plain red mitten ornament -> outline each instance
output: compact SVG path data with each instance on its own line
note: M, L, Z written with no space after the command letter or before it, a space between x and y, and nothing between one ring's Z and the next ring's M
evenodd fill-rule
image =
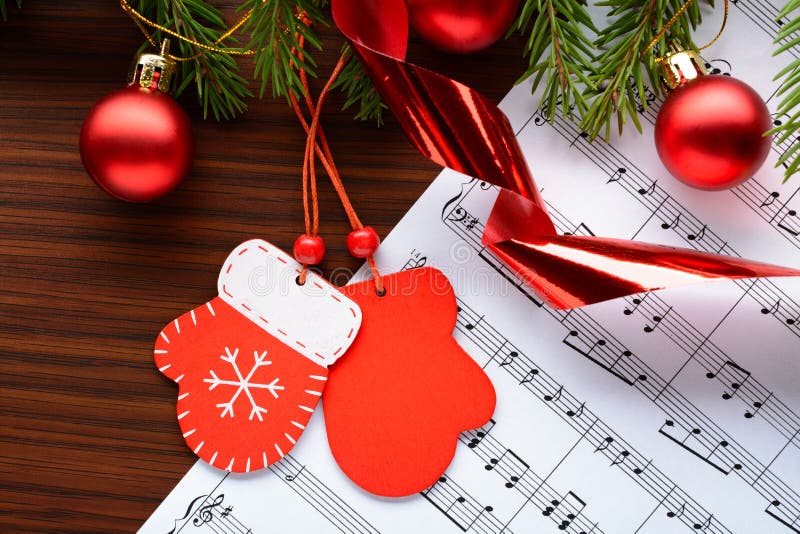
M468 53L478 51L491 45L504 35L511 25L517 13L520 0L406 0L410 24L415 31L429 43L444 51L454 53Z
M160 54L142 54L133 72L128 86L104 97L89 112L83 124L80 137L80 152L83 165L96 184L109 194L119 199L132 202L147 202L167 194L180 184L191 168L194 150L191 122L184 111L169 94L177 63L168 57L166 45Z
M702 61L696 51L679 51L667 56L664 61L664 79L672 90L660 109L655 125L655 142L658 153L665 167L677 178L688 185L701 189L716 190L731 188L750 178L763 164L769 152L772 137L764 135L773 125L768 108L756 91L746 84L729 76L719 75L707 75Z
M214 467L235 472L245 472L266 467L278 461L290 451L300 437L326 386L329 365L346 352L358 333L362 313L357 305L315 274L307 273L306 283L301 287L296 281L301 267L292 257L265 241L251 240L240 245L230 254L221 271L218 283L219 296L172 321L159 334L155 347L155 361L160 371L178 384L177 417L185 442L198 456Z
M383 276L386 293L379 297L373 280L347 286L341 290L362 309L364 319L358 336L346 355L331 367L323 402L328 441L335 460L349 478L364 489L377 495L395 497L410 495L429 487L440 477L452 460L460 432L484 425L493 414L496 398L492 383L481 368L452 338L457 310L455 296L447 278L438 270L426 267Z

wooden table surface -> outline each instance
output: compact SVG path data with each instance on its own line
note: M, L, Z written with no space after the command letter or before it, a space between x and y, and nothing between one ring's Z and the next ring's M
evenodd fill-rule
M215 296L218 269L232 247L247 239L260 236L288 250L301 230L300 173L304 134L284 101L252 100L246 116L229 123L203 122L193 92L180 98L195 124L197 156L192 174L174 193L148 205L132 205L112 199L95 187L82 168L77 147L82 120L95 101L124 84L129 64L142 36L114 1L47 2L24 0L22 11L10 6L9 21L0 24L0 402L0 532L133 532L143 523L195 460L180 436L174 409L176 387L152 365L153 338L169 320ZM352 120L352 112L339 110L342 100L337 94L328 104L323 121L343 176L362 219L384 237L440 170L413 150L390 116L382 129ZM519 39L510 39L476 55L452 57L413 40L411 59L467 83L498 102L524 68ZM327 273L338 267L358 268L359 263L345 252L346 220L329 183L323 181L321 199L322 231L329 250L322 268ZM342 39L333 27L323 31L328 52L321 56L320 73L329 74Z

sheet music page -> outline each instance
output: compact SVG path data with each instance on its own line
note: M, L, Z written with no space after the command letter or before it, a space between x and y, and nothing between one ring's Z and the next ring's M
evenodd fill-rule
M463 433L452 465L436 484L418 495L403 499L381 499L360 490L343 475L330 455L320 406L292 454L268 469L249 475L225 474L198 461L139 532L152 533L208 531L218 533L285 532L570 532L575 533L800 532L800 279L772 279L719 282L630 297L568 311L550 310L480 244L480 238L497 190L477 180L445 170L382 244L377 258L384 273L428 264L442 270L454 285L460 306L455 338L490 375L498 394L495 416L485 427ZM651 133L659 104L651 92L640 96L651 106L643 116L643 136L629 126L622 138L589 144L574 124L560 119L548 124L537 110L538 97L524 83L510 92L500 106L509 116L559 232L625 238L680 246L792 266L800 266L800 176L782 185L782 171L771 167L789 143L774 146L765 167L751 180L729 191L712 193L690 189L669 176L657 159ZM771 77L794 57L771 57L777 5L765 0L734 0L725 36L703 54L713 72L733 75L752 85L775 110L777 86ZM712 37L721 21L721 9L707 16L696 42Z

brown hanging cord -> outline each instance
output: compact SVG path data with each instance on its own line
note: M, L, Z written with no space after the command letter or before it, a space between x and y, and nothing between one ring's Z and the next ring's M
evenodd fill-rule
M322 163L341 201L353 231L364 228L347 194L337 169L326 137L319 123L323 104L333 84L351 57L350 52L346 51L340 57L329 79L321 92L315 105L310 93L305 70L298 69L302 82L306 103L311 119L311 124L306 120L294 95L290 93L290 99L293 108L307 135L302 174L302 187L305 229L307 234L317 236L319 228L319 209L316 173L316 157ZM158 45L147 28L158 30L203 50L191 57L168 56L175 61L187 61L195 59L209 52L241 56L249 56L254 54L253 50L222 48L218 46L244 25L251 18L253 10L249 10L243 17L221 35L211 46L186 37L145 17L131 6L127 0L120 0L120 6L137 25L151 45L158 49ZM385 294L382 278L372 255L367 260L372 271L378 294ZM307 276L308 266L304 264L298 282L304 284ZM296 15L304 24L308 25L312 22L303 11ZM299 47L304 47L304 37L298 36ZM302 55L293 50L299 61L303 61Z
M318 201L316 191L316 159L318 158L326 171L341 201L353 231L364 228L347 194L336 166L328 143L320 122L322 108L325 100L332 86L352 56L346 51L340 57L331 75L322 90L315 104L311 96L306 75L303 70L298 70L304 89L306 105L312 118L309 125L296 98L290 94L290 101L299 121L307 133L307 138L303 170L304 213L308 232L309 228L315 232L310 235L316 235L318 224ZM376 292L381 295L385 293L385 287L373 256L369 256L367 260L373 274L376 286ZM308 189L311 189L311 204L314 220L309 223ZM305 282L307 266L304 267L299 280L301 284ZM302 37L298 38L301 47L304 43ZM302 61L302 57L298 54L298 60Z
M676 13L671 18L661 29L645 48L642 52L641 56L645 55L664 35L674 24L678 19L690 6L693 0L686 0ZM720 29L714 38L707 44L697 49L698 52L708 48L718 40L722 34L726 26L729 12L729 0L724 0L724 15L722 24ZM664 60L664 56L655 57L655 62L659 63Z

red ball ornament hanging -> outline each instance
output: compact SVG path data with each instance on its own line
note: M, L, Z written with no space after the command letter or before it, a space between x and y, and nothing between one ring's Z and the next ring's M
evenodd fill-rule
M83 164L91 178L106 192L119 199L132 202L148 202L164 195L179 185L191 168L194 149L191 123L185 112L169 94L177 63L167 55L168 42L164 41L161 54L142 54L131 74L128 86L106 96L91 109L83 124L80 137L80 153Z
M771 114L760 96L747 84L726 75L707 75L704 65L697 52L692 50L677 50L664 59L664 78L671 91L660 110L655 125L655 142L658 153L665 167L680 181L699 189L720 190L733 187L748 179L761 167L769 153L771 138L764 135L772 126Z
M517 13L520 0L406 0L410 23L413 29L430 44L444 51L454 53L470 53L486 48L503 36L511 25Z

